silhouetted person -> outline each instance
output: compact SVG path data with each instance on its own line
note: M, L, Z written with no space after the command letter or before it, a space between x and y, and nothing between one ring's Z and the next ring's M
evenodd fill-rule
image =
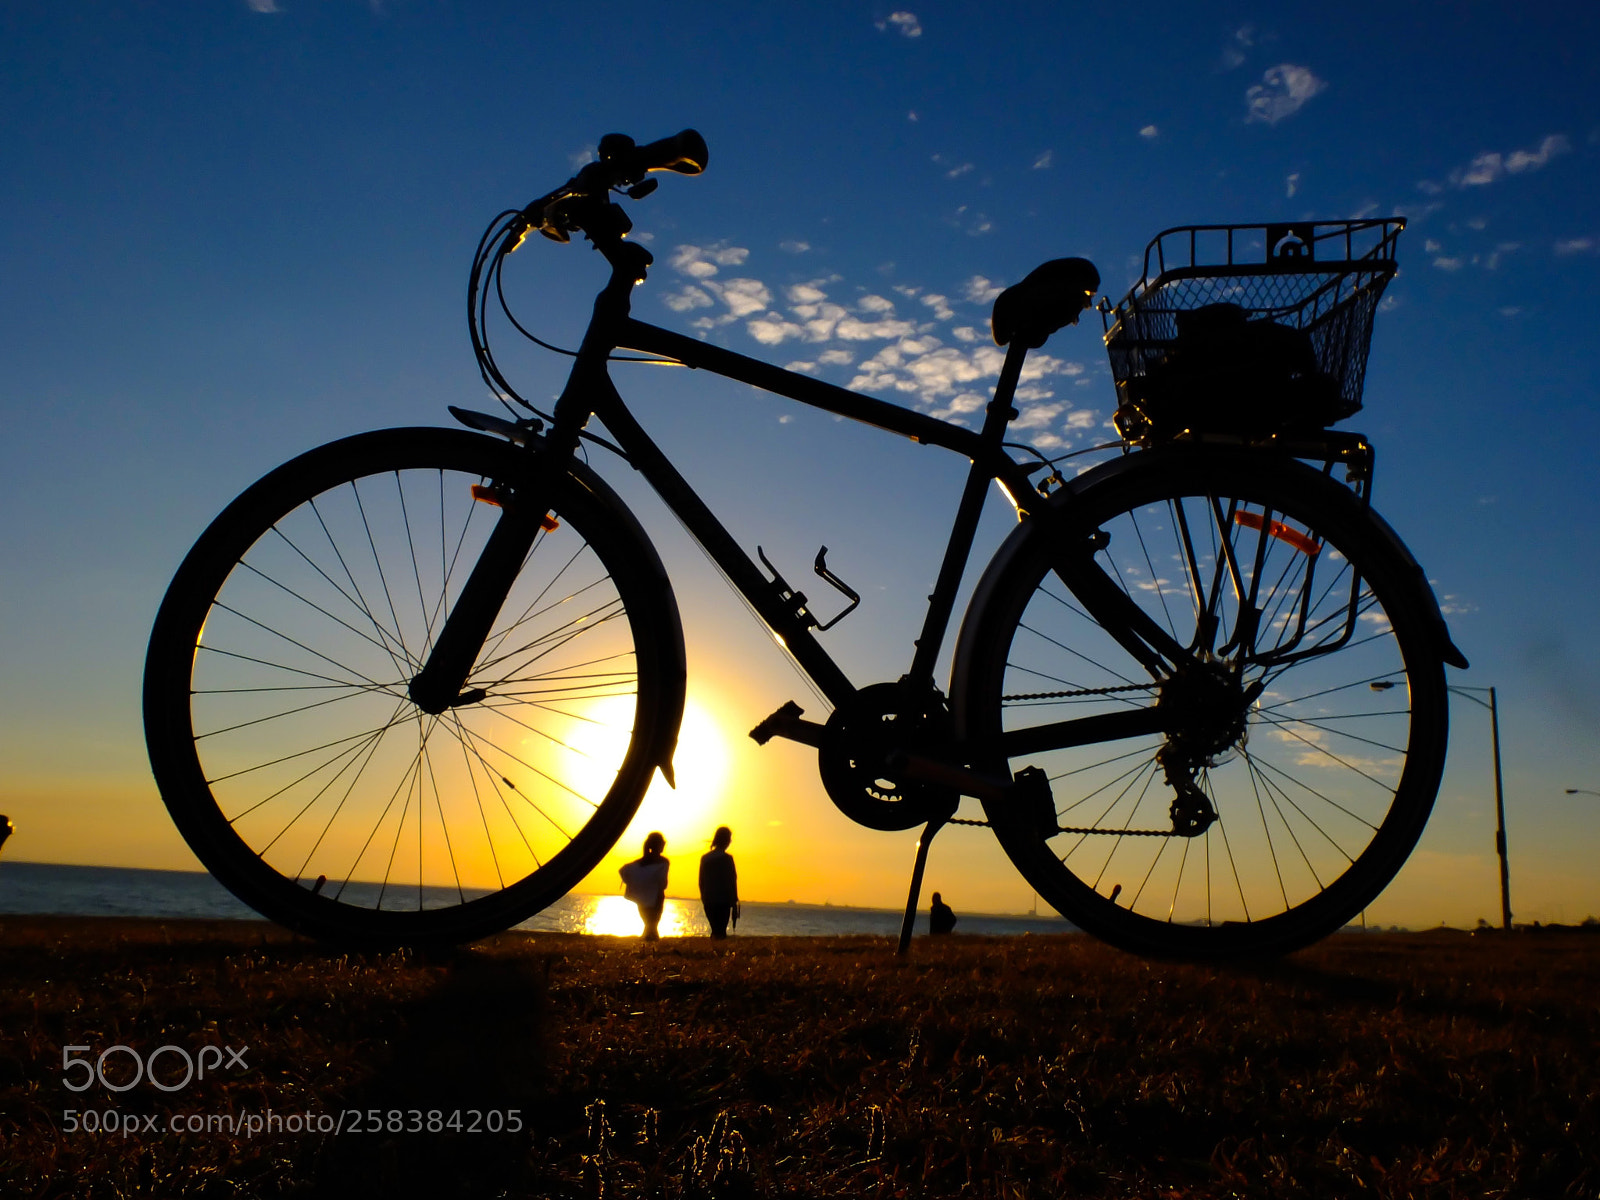
M736 928L738 915L737 877L734 858L726 851L731 841L731 829L722 825L715 831L709 851L700 860L698 881L703 907L714 939L726 938L730 915Z
M624 865L619 872L623 881L625 897L636 904L644 924L644 940L657 940L659 936L659 924L663 911L669 871L669 860L664 857L665 837L659 832L652 832L645 839L642 858Z
M0 849L5 843L14 831L14 825L8 817L0 815Z
M957 919L952 909L942 902L941 893L933 892L931 899L929 921L929 932L933 935L947 935L953 932Z

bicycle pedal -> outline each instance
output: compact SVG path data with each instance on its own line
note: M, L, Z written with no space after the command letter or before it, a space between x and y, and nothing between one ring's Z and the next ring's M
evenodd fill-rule
M800 719L803 709L790 700L751 730L749 736L760 745L765 745L774 735L815 747L820 745L824 725Z

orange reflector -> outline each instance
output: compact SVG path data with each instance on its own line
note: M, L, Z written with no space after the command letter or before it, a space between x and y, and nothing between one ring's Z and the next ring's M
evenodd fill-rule
M498 507L503 507L499 496L494 488L485 485L473 484L470 489L474 500L486 503ZM547 531L554 531L560 526L559 519L547 514L541 521L542 528Z
M1320 542L1275 520L1266 523L1266 531L1269 536L1281 541L1308 555L1316 555L1320 550ZM1263 529L1263 517L1259 514L1247 512L1235 512L1234 519L1236 524L1257 530Z

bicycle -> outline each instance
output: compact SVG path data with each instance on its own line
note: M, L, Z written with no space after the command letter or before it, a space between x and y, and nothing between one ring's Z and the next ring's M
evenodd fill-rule
M852 820L881 831L925 826L907 903L908 934L930 839L971 796L1026 881L1070 922L1111 943L1143 954L1197 958L1287 952L1342 926L1376 897L1415 846L1438 789L1447 733L1443 663L1464 666L1421 568L1370 505L1372 450L1364 437L1326 427L1358 406L1373 310L1393 267L1399 221L1174 230L1150 243L1144 280L1117 306L1101 301L1119 398L1120 454L1076 476L1005 436L1025 355L1092 307L1099 274L1081 258L1050 261L996 298L992 323L1004 366L977 431L636 320L629 299L652 263L613 193L640 200L657 185L652 172L699 174L708 159L703 139L688 131L642 147L617 134L562 188L494 219L480 241L469 284L469 327L482 374L514 419L452 408L463 429L392 429L349 437L306 453L265 476L217 516L179 567L152 628L142 697L152 769L175 823L203 863L243 901L293 930L356 946L462 941L510 927L568 892L621 836L657 769L668 781L685 692L685 648L671 580L639 523L577 450L604 446L643 475L833 707L821 722L790 702L751 731L815 746L827 795ZM857 687L817 640L860 601L818 554L813 568L849 605L826 623L757 549L764 570L740 547L634 419L607 371L619 349L698 368L967 457L972 463L909 668L900 679ZM490 294L516 324L499 282L503 262L534 231L563 243L581 231L612 268L554 411L539 415L504 378L487 343ZM983 571L957 633L947 692L933 679L990 483L1016 507L1018 524ZM1206 265L1196 249L1212 235L1227 237L1226 263ZM1260 261L1243 259L1249 229L1271 238ZM1273 366L1315 351L1313 369ZM1376 248L1356 254L1352 240L1376 231ZM1165 260L1188 237L1188 262Z

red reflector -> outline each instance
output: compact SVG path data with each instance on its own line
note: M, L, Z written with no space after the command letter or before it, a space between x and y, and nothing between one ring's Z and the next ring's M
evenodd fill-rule
M479 484L473 484L470 490L474 499L497 507L504 507L495 488ZM554 531L560 526L560 520L548 514L541 521L542 528L547 531Z
M1268 536L1281 541L1308 555L1316 555L1320 550L1320 543L1305 534L1291 528L1276 520L1265 523ZM1263 517L1259 514L1247 512L1235 512L1234 519L1236 524L1257 530L1263 529Z

